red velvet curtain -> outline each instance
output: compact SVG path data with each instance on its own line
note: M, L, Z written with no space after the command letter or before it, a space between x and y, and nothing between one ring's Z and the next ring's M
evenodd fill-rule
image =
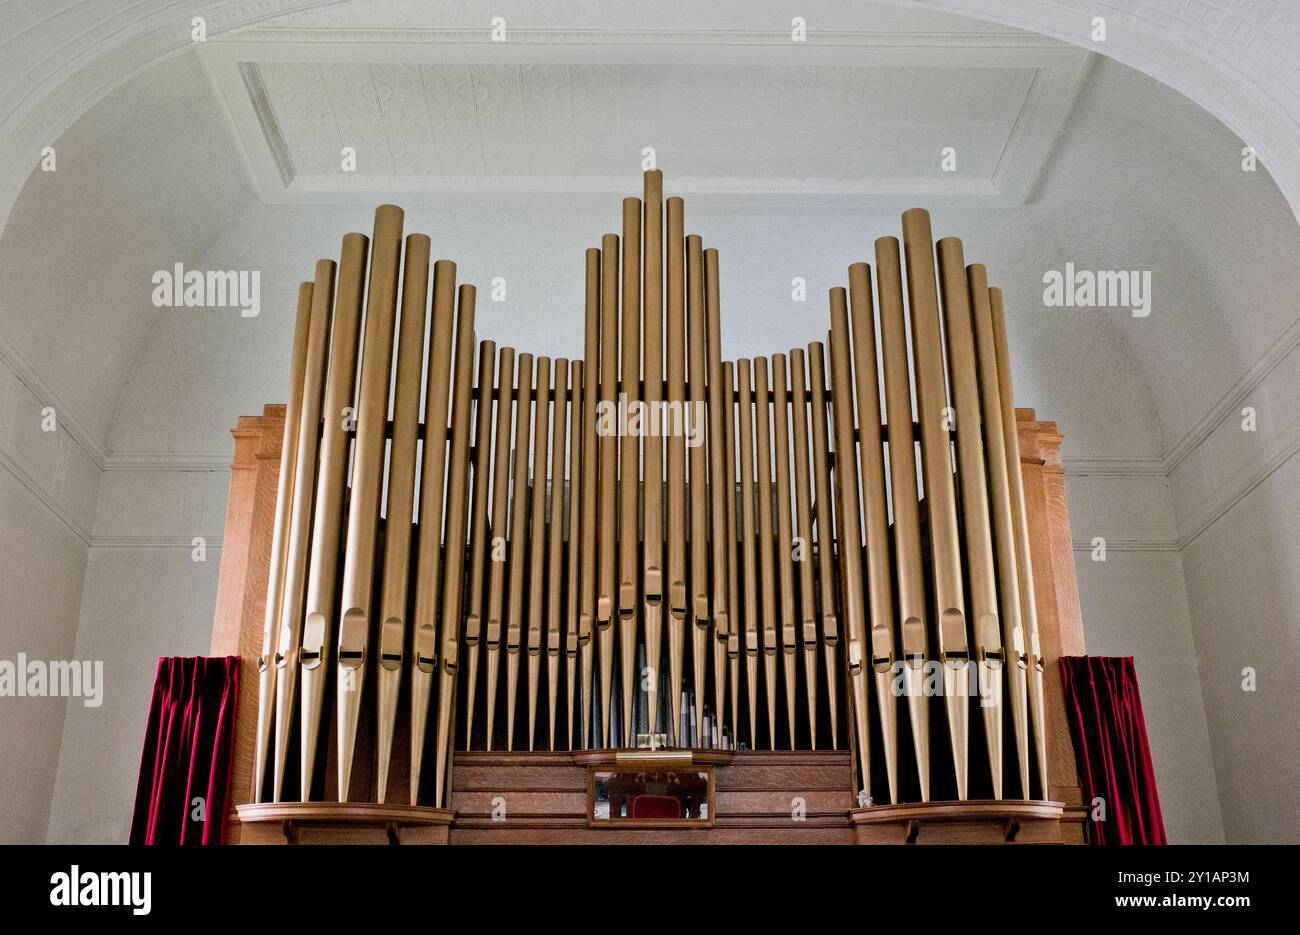
M1097 798L1103 799L1105 820L1090 822L1094 844L1167 844L1133 659L1132 657L1061 657L1065 703L1073 737L1084 802L1090 809Z
M221 844L229 791L239 672L238 656L222 657L164 657L159 659L143 750L130 837L130 844Z

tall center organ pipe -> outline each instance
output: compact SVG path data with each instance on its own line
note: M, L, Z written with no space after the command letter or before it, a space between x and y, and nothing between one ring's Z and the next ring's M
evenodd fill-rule
M644 510L643 584L645 605L644 632L647 667L648 731L653 736L659 731L658 705L664 617L664 476L664 446L661 432L647 433L643 446ZM643 308L644 398L651 413L661 413L660 404L664 398L663 219L662 173L656 169L645 173L643 223Z

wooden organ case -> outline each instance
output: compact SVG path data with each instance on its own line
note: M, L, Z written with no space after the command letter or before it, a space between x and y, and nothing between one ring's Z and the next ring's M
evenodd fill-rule
M1082 841L1083 815L1056 659L1084 650L1056 427L1013 405L1002 296L953 237L934 242L925 210L902 214L902 239L878 238L873 262L850 265L846 287L831 289L826 340L757 359L723 360L717 252L685 229L683 200L663 197L662 174L647 171L642 198L624 199L621 230L585 253L585 338L580 360L541 357L475 337L475 286L457 283L452 261L431 262L428 236L404 233L401 209L379 207L372 236L346 234L339 261L321 260L299 294L288 403L239 420L212 650L243 659L228 841L558 842L593 841L841 842Z

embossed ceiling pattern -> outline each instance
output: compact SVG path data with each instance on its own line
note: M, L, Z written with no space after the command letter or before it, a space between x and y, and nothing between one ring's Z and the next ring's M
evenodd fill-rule
M257 68L296 176L340 174L340 147L356 147L358 175L610 176L623 174L644 146L655 146L658 158L673 167L674 178L905 180L942 178L941 150L951 145L958 153L954 178L992 177L1039 69L915 67L500 64L447 64L269 62Z

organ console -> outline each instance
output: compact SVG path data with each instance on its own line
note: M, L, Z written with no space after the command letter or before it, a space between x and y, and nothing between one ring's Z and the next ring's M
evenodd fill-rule
M927 211L904 212L901 237L876 240L873 267L856 261L829 295L826 339L751 359L724 360L718 252L687 231L681 198L664 198L661 172L646 172L643 197L623 200L620 230L586 251L582 359L551 358L475 337L475 287L457 283L454 263L432 258L429 237L404 233L400 208L379 207L372 236L346 234L339 263L322 259L299 291L261 630L248 809L295 802L371 802L448 810L456 758L561 751L594 769L641 745L708 771L759 750L847 757L846 785L866 813L889 804L1012 800L1042 804L1074 778L1049 775L1049 718L1033 565L1044 558L1032 544L1001 294L954 237L933 241Z

